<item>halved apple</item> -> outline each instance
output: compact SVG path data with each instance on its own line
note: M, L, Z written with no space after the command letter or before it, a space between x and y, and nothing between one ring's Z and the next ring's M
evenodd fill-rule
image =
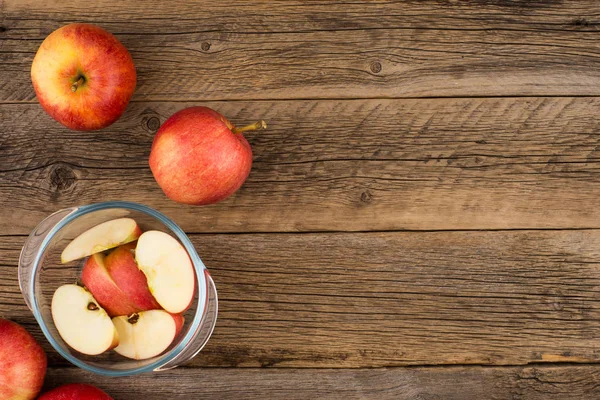
M175 238L161 231L147 231L139 237L135 253L135 257L139 268L146 276L150 292L164 310L174 314L182 312L189 307L193 299L195 288L195 274L190 258L186 250Z
M118 345L119 337L116 328L105 310L101 308L90 292L79 286L71 284L60 286L54 293L51 306L51 310L55 326L63 340L76 351L90 355L97 355Z
M114 349L117 353L132 359L141 360L153 357L159 355L167 349L179 332L183 324L183 316L179 315L174 315L162 310L150 310L127 316L121 316L113 318L113 323L117 330L119 335L120 341L119 345Z
M137 309L136 311L143 311L156 309L160 309L161 307L152 295L148 287L148 283L145 275L139 269L134 257L136 243L130 243L118 247L112 251L104 260L105 267L112 280L125 295L127 298ZM114 315L128 315L133 312L127 312Z
M136 312L141 311L132 301L128 295L123 291L113 279L109 273L106 260L110 257L106 257L101 253L95 253L86 260L81 275L81 280L84 285L91 293L98 302L106 311L110 316L129 315ZM136 272L140 273L136 266Z
M138 239L142 232L135 221L130 218L120 218L113 220L107 221L91 228L81 234L70 242L63 251L61 255L62 264L98 253Z

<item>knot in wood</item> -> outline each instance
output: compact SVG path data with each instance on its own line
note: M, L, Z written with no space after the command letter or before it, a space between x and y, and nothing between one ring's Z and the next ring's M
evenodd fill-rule
M367 190L363 192L360 197L361 201L361 202L366 203L370 202L372 198L372 195L370 191L368 190Z
M160 125L160 120L156 117L151 117L146 120L146 128L151 132L155 132L159 129Z
M370 64L370 69L373 73L377 73L381 72L382 68L381 62L375 61Z
M75 184L77 178L73 170L69 167L63 164L59 164L53 168L50 174L50 184L52 188L59 192L64 191L68 189Z
M209 42L203 42L201 45L201 49L204 51L208 51L210 49L211 45Z
M580 18L576 18L572 21L572 25L576 26L577 27L585 27L589 26L589 23L587 19L583 17L578 17Z

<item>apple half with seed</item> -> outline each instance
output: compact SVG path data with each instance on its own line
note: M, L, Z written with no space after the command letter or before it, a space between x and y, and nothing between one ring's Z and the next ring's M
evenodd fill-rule
M174 238L168 234L160 231L146 231L139 237L135 253L135 257L138 267L146 277L150 291L160 306L169 313L176 314L183 312L191 305L195 290L195 275L191 260L185 248Z
M51 311L55 326L63 340L71 347L78 352L89 355L97 355L115 347L120 343L117 331L106 311L101 307L91 293L82 287L72 284L68 284L59 287L55 292L52 299Z
M119 345L114 349L118 354L132 359L141 360L153 357L158 355L165 351L173 341L183 326L184 320L183 316L179 315L174 315L162 310L150 310L127 316L121 316L113 318L113 323L118 333L120 340Z
M121 218L108 221L95 226L84 232L70 242L63 251L61 255L61 259L62 263L66 263L98 253L138 239L142 233L135 220L128 218Z

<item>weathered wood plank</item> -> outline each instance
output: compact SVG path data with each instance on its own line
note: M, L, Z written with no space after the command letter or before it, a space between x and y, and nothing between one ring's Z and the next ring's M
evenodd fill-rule
M342 368L445 364L478 364L511 365L535 362L599 362L597 339L600 334L600 300L599 296L600 230L577 231L534 231L304 234L192 235L192 240L214 277L220 296L218 323L212 339L190 366L254 367L258 366ZM18 292L16 264L22 237L3 237L0 249L0 309L3 315L24 324L39 336L39 331ZM52 363L64 365L57 354L49 351Z
M115 199L142 202L171 215L187 232L223 232L411 230L550 228L600 228L600 186L598 140L600 98L528 98L470 99L402 100L212 102L204 104L219 110L238 124L263 117L270 123L268 130L247 135L254 152L254 168L247 182L233 198L209 207L180 206L166 198L156 184L146 163L154 133L170 114L194 103L133 103L120 121L104 131L84 133L69 131L52 121L37 104L0 105L2 132L0 139L0 234L26 234L47 215L63 207Z
M160 0L146 0L143 5L133 0L124 0L117 3L112 0L98 0L92 3L76 0L66 3L59 0L46 0L42 6L35 0L4 0L4 24L15 24L15 28L39 35L55 27L56 23L85 22L91 23L100 22L112 30L124 27L123 22L128 22L126 31L147 34L173 34L192 31L257 32L267 33L375 29L406 29L410 28L459 30L508 29L529 31L537 28L564 31L573 30L596 31L598 27L599 5L593 0L546 1L542 0L514 1L491 1L467 0L458 2L439 0L379 0L366 2L362 0L330 1L273 0L259 1L232 0L226 4L201 0L189 0L184 3L165 3Z
M45 388L52 388L68 382L94 383L118 399L141 398L149 400L170 398L175 399L266 399L369 399L420 400L424 399L465 400L517 400L521 399L534 400L594 400L600 397L600 389L597 383L600 378L600 366L556 366L550 367L537 366L533 367L505 367L483 368L466 367L357 370L297 369L284 370L266 369L177 369L168 372L123 378L110 378L94 375L75 369L50 369Z
M191 100L326 98L497 96L528 95L599 95L600 73L597 68L600 52L597 36L600 5L592 0L580 2L488 2L472 1L456 3L433 1L342 3L269 2L208 4L199 1L165 4L161 1L145 3L141 11L139 2L87 1L56 1L45 2L4 0L0 24L0 101L21 102L35 99L29 76L31 61L43 38L56 28L72 21L85 21L99 24L114 32L131 51L139 73L139 83L133 100Z

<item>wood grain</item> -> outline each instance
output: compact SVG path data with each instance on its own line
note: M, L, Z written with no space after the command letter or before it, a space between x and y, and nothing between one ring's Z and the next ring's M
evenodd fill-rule
M133 101L256 99L341 98L565 95L599 95L600 72L597 67L600 51L597 36L600 6L597 2L485 1L448 2L444 1L363 2L238 2L219 5L198 1L165 5L159 1L145 2L142 9L137 1L116 2L106 0L93 3L81 0L65 2L56 0L47 2L4 0L0 23L0 102L30 102L36 99L29 76L31 62L42 40L52 31L69 22L93 22L113 31L131 52L138 70L138 85Z
M143 398L147 400L169 399L287 399L335 399L454 400L554 400L596 400L600 395L597 382L600 377L600 366L552 367L534 366L525 367L466 368L462 367L440 368L337 370L287 369L178 369L163 373L143 375L139 377L111 378L97 376L74 369L54 369L49 371L45 388L51 388L69 382L93 383L104 389L118 400L137 398Z
M598 362L597 338L600 334L599 264L600 260L600 230L581 231L539 231L295 234L213 234L192 235L192 240L213 276L219 292L219 318L212 338L202 352L188 365L211 367L302 367L343 368L453 364L513 365L535 362ZM24 324L39 337L39 331L18 292L16 265L20 247L25 238L3 237L0 253L0 309L3 316ZM42 340L54 365L65 365L64 361Z
M256 232L493 229L525 229L600 228L598 120L599 98L532 98L472 99L402 100L207 102L202 104L215 108L239 124L264 117L270 124L267 130L247 135L254 152L254 166L248 181L235 196L219 204L207 207L180 206L164 197L146 165L155 130L175 111L197 103L138 103L131 105L121 120L104 131L83 133L66 130L49 118L37 104L0 105L3 130L0 139L0 231L4 234L28 234L42 218L63 207L117 199L141 202L167 213L188 232Z

